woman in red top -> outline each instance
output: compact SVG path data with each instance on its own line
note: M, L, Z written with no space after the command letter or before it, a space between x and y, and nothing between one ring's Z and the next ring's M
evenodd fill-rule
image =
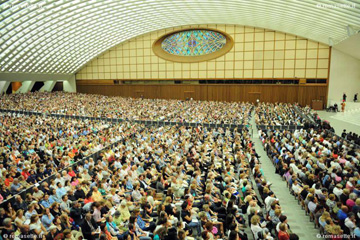
M68 175L72 177L75 177L76 175L76 174L71 167L70 169L69 167L68 171Z
M86 198L84 200L84 204L91 203L89 202L94 202L94 201L91 196L91 194L87 194Z
M279 230L278 236L279 240L289 240L290 238L290 236L288 232L287 231L287 224L283 223L281 223L279 227L280 231Z
M6 178L4 182L5 186L9 187L10 185L13 181L13 179L10 174L6 174Z
M31 174L29 173L27 168L23 169L23 170L21 174L24 178L26 181L27 179Z

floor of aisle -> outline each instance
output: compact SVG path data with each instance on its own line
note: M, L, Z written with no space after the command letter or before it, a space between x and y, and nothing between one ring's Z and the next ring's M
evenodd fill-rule
M260 160L261 164L266 180L272 183L271 189L275 194L279 200L281 207L288 219L288 222L293 233L295 233L299 236L300 240L312 240L321 239L316 235L319 234L319 230L314 228L314 223L309 221L309 216L306 216L304 211L298 203L287 187L286 182L277 174L275 174L275 168L273 164L269 158L264 150L257 131L255 121L253 115L251 123L253 130L253 141L255 145L255 149L258 155L261 156Z

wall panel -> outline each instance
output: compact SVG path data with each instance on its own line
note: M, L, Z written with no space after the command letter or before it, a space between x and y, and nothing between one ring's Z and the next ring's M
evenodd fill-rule
M116 85L88 84L84 81L77 84L77 91L81 93L100 94L110 96L114 96L133 97L137 98L141 97L153 99L159 98L164 99L179 99L184 100L188 97L191 97L195 100L224 101L254 101L258 99L263 102L280 102L293 103L297 102L303 105L310 105L312 100L318 99L326 101L327 85L278 85L245 85L225 84L221 85L217 84L200 84L202 85L182 84L177 85L171 84L145 85Z
M313 41L289 34L266 29L233 25L218 25L205 25L183 26L161 30L143 35L122 43L110 49L88 63L76 74L76 79L81 80L114 79L123 80L156 80L193 79L220 79L265 78L328 78L329 54L330 47ZM182 63L165 60L155 55L152 49L152 45L161 35L177 30L194 27L201 28L211 28L226 32L234 39L234 45L228 53L218 58L198 63Z

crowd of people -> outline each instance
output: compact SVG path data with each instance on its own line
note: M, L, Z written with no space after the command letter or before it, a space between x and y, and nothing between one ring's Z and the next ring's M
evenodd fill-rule
M46 113L94 117L113 118L120 118L126 120L145 120L195 123L228 124L248 124L252 108L252 104L248 103L204 101L196 101L192 100L188 101L175 100L131 98L113 97L91 94L70 93L58 92L31 92L23 94L0 95L0 109L22 110Z
M257 125L285 126L292 125L303 126L306 121L301 112L305 113L309 111L309 107L302 108L298 107L298 111L294 108L297 106L293 104L281 103L259 103L255 109L255 121Z
M106 146L120 140L128 134L127 124L117 125L101 122L59 119L51 117L30 116L11 114L0 114L0 180L1 184L0 197L0 203L14 195L25 190L31 186L40 182L64 168L71 166L73 163L102 149ZM70 185L78 180L73 176L66 184Z
M2 239L44 239L167 240L217 239L240 240L252 239L259 240L270 239L290 240L299 239L292 231L278 201L262 171L260 162L247 128L235 129L178 126L148 127L127 121L120 124L97 121L56 118L47 114L60 114L112 118L185 122L249 124L253 105L249 103L235 103L137 99L61 92L55 93L32 93L1 96L0 109L24 110L46 113L40 116L4 113L0 114L0 180L2 184L0 192L0 227ZM290 131L270 130L258 131L269 157L274 161L277 172L286 179L291 190L319 226L328 234L348 233L359 235L360 199L360 177L357 169L360 158L360 152L350 141L356 139L355 134L346 134L346 140L340 139L324 130L328 126L323 121L315 131L304 116L311 113L310 108L280 103L275 104L259 103L255 110L255 122L261 125L286 125L309 126L302 130ZM96 157L84 158L96 152ZM105 148L113 143L117 143L111 148ZM23 190L32 188L24 194Z
M358 170L360 157L360 150L351 143L336 136L324 130L320 124L318 129L297 130L293 132L288 131L272 130L259 131L259 135L263 143L268 156L272 159L276 169L276 173L280 174L287 182L290 189L314 221L316 225L320 227L321 231L334 239L344 239L345 236L356 238L360 238L360 178Z
M83 123L72 120L55 119L31 116L3 116L1 123L3 162L7 164L7 168L2 167L1 173L14 177L9 189L13 189L15 179L33 179L33 191L27 194L24 199L19 195L15 195L14 201L8 201L0 207L1 235L3 239L131 239L183 239L201 238L205 240L219 238L237 240L249 239L245 230L250 228L255 239L273 239L271 232L288 237L289 233L286 216L282 215L280 205L264 178L258 158L247 130L211 129L173 126L140 128L127 125L104 126L100 123ZM73 156L80 154L85 155L100 144L104 147L107 142L112 142L131 135L126 141L120 141L114 148L103 150L97 159L87 159L65 168L77 159ZM41 172L49 172L56 175L49 181L40 182L39 176L48 176ZM252 184L251 176L255 177L256 186ZM8 174L8 168L14 169ZM292 233L292 239L298 239Z
M341 137L360 146L360 137L357 133L353 132L346 132L346 129L344 129L341 135Z

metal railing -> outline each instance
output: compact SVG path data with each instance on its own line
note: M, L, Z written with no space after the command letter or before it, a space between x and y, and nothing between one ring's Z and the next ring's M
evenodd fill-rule
M200 126L210 128L218 128L220 127L225 129L228 128L232 130L236 129L240 130L245 127L249 129L250 125L224 124L217 124L199 123L177 122L158 121L138 120L126 120L119 118L106 118L96 117L80 116L72 115L52 114L30 111L0 109L0 113L20 114L25 115L32 116L36 116L53 117L58 119L62 118L67 119L86 120L97 121L102 121L114 123L121 123L125 121L139 124L143 124L146 126L184 126L195 127ZM20 192L11 196L10 198L4 200L0 205L0 207L5 206L5 204L12 203L15 201L15 196L20 195L24 200L28 193L32 192L32 189L36 186L38 186L45 182L51 183L49 182L54 179L57 173L55 173L50 176ZM59 169L58 172L68 169L70 167L75 167L79 164L90 158L97 159L101 153L107 149L112 148L117 144L123 141L129 137L129 135L120 140L115 142L92 154L87 156L68 166L62 169Z
M352 141L342 137L334 132L331 131L327 129L324 129L326 132L332 136L336 136L338 138L342 140L350 143L353 144L355 149L360 149L360 145L357 144ZM318 127L319 127L319 124L315 121L315 117L311 112L308 117L313 120L314 124ZM325 122L324 121L320 119L321 123Z
M95 160L99 157L101 152L108 149L112 148L116 145L125 140L125 138L122 139L113 143L94 153L87 156L68 166L62 169L59 169L58 172L53 174L34 185L32 185L24 190L16 194L14 194L9 198L4 200L0 205L0 207L2 207L9 203L9 202L13 204L15 200L15 197L19 195L24 199L28 193L32 192L32 190L35 186L39 186L46 182L50 185L50 181L55 178L57 173L67 169L71 167L75 167L79 164L84 162L84 161L89 159L92 158Z
M295 109L301 116L309 121L310 121L314 124L316 124L316 123L313 118L312 118L307 115L303 114L303 112L298 108L299 107L295 105L294 107Z
M120 123L125 121L132 122L140 124L144 124L146 126L170 126L168 125L175 126L184 126L195 127L200 126L210 128L220 128L218 127L233 129L237 128L241 129L249 126L242 124L229 124L221 123L223 124L211 123L207 123L185 122L177 122L163 121L141 120L132 120L117 118L95 117L81 116L73 115L51 114L37 112L29 111L14 110L0 109L0 112L6 113L17 114L31 115L42 116L49 116L57 118L84 120L101 121L116 123Z
M266 129L275 130L295 130L304 128L304 126L292 125L256 125L256 127L260 130L268 130Z

